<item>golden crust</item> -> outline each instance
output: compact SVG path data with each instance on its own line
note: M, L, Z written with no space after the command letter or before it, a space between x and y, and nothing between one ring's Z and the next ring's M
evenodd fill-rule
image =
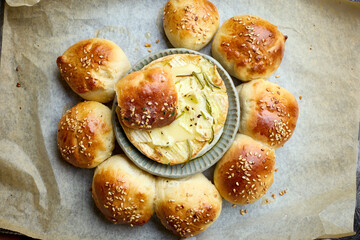
M271 76L277 69L281 63L284 54L286 37L278 30L276 26L259 17L250 15L239 15L229 19L222 25L214 38L212 45L212 54L214 58L218 60L231 75L243 81L248 81L261 78L265 79Z
M63 115L58 124L57 137L57 144L63 159L77 167L84 168L93 168L109 157L110 157L115 145L115 140L111 118L111 110L103 104L92 101L86 101L77 104Z
M199 50L208 44L216 32L220 23L218 10L214 4L206 0L192 0L188 1L174 0L170 0L165 6L164 10L163 23L165 33L171 43L175 47L181 47L195 50Z
M175 180L173 179L157 178L156 183L156 190L155 211L157 216L168 230L181 237L191 237L202 232L212 224L220 215L222 207L222 199L215 187L203 174L200 173L187 178Z
M231 147L217 164L214 173L214 183L223 198L232 203L237 204L247 204L255 202L265 194L270 186L272 185L274 176L275 156L274 150L264 145L245 135L238 134L235 139Z
M134 72L121 79L115 86L118 103L120 110L119 118L126 127L134 129L146 129L150 130L156 128L168 125L176 119L177 93L171 73L164 68L157 67Z
M105 39L92 38L80 41L76 43L66 50L62 56L58 57L56 61L62 77L74 91L86 100L92 100L102 102L107 102L113 99L115 94L114 85L130 68L130 64L122 49L113 42Z
M154 212L155 186L155 178L151 175L140 170L127 159L125 155L114 155L106 161L98 166L94 174L92 186L92 195L96 205L108 220L115 224L130 224L130 226L141 225L147 223L152 216Z
M298 117L298 104L296 98L288 91L286 89L266 80L256 80L242 85L238 89L241 111L240 125L239 132L247 135L276 149L284 145L291 137L295 129Z

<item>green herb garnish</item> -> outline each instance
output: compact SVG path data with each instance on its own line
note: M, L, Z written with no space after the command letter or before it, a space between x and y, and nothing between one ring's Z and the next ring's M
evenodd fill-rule
M201 81L199 76L197 75L199 74L193 71L192 74L201 86L201 90L204 89L204 83Z

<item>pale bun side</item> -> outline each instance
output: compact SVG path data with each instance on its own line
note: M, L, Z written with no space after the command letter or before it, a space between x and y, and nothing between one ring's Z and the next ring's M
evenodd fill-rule
M139 169L124 155L121 154L113 156L98 166L95 171L92 186L92 195L96 205L106 218L115 224L128 224L131 226L139 225L140 226L149 221L155 211L153 207L155 196L155 177Z
M183 179L177 179L157 178L156 183L156 190L155 211L157 216L168 230L181 237L191 237L202 232L206 229L219 217L222 207L222 199L215 187L201 172L197 174Z

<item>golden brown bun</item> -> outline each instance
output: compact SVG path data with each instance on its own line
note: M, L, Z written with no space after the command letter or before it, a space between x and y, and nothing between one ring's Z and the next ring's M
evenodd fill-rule
M185 1L179 0L170 0L165 6L163 20L163 24L166 36L174 47L189 48L187 49L199 50L208 44L216 32L219 26L219 14L216 7L210 2L206 0L189 0Z
M115 94L114 85L130 68L130 63L121 48L111 41L103 39L94 38L80 41L73 45L61 56L57 58L57 63L62 77L74 91L84 99L102 102L108 102L113 99Z
M116 224L130 224L130 226L138 225L142 225L149 221L154 212L153 206L155 197L155 178L151 175L137 168L134 164L129 161L125 155L115 155L104 162L97 167L94 174L92 186L92 195L96 205L106 218Z
M120 114L118 114L123 124L127 127L134 129L147 129L147 130L168 125L176 119L177 93L174 81L170 72L165 68L158 67L134 72L121 79L115 86Z
M212 45L212 54L214 58L218 60L229 73L231 75L243 81L248 81L261 78L265 79L271 76L278 68L282 60L285 48L285 43L286 37L278 30L276 26L261 18L256 16L246 15L239 15L231 18L224 22L215 36Z
M77 167L86 168L91 168L95 167L106 159L110 157L115 146L114 133L111 118L112 114L109 108L102 104L94 101L86 101L77 104L63 115L58 124L57 137L57 143L63 159Z
M241 111L239 132L255 139L269 145L274 148L278 148L284 145L290 138L296 126L298 115L298 104L296 99L290 92L274 83L264 80L255 80L237 87L240 101L240 105Z
M255 202L265 194L270 186L272 185L274 176L275 155L274 150L264 145L245 135L238 134L235 139L231 147L217 164L214 173L214 182L222 197L228 201L235 204L247 204Z
M161 221L164 226L175 234L181 237L192 237L192 236L200 233L210 226L220 215L222 207L222 199L215 187L201 172L197 174L183 179L175 179L157 178L156 183L156 190L155 211L157 216Z

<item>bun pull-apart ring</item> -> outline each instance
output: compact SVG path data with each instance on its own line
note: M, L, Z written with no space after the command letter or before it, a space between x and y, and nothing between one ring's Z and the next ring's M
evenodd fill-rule
M231 75L242 81L248 81L262 78L265 79L271 76L278 68L282 60L285 48L286 37L278 30L276 26L265 20L259 17L250 15L239 15L231 18L224 22L215 36L212 45L212 54L214 58L218 60L229 73Z
M223 198L232 203L237 204L249 204L255 202L264 195L272 184L273 183L275 162L275 154L273 149L245 135L238 134L235 139L231 147L217 164L214 173L214 183Z
M293 133L297 122L299 109L296 98L286 89L272 82L264 80L256 80L238 86L237 89L239 95L241 112L239 132L249 136L270 146L275 149L281 147L289 140Z
M115 224L128 224L131 226L142 225L148 222L154 213L155 185L155 180L154 176L139 169L124 155L115 155L104 162L97 167L94 174L92 186L92 195L96 205L106 218Z
M177 179L157 178L156 183L156 190L155 211L162 224L169 230L180 237L191 237L202 232L210 226L220 215L222 207L222 199L215 187L201 172L197 174L183 179Z

